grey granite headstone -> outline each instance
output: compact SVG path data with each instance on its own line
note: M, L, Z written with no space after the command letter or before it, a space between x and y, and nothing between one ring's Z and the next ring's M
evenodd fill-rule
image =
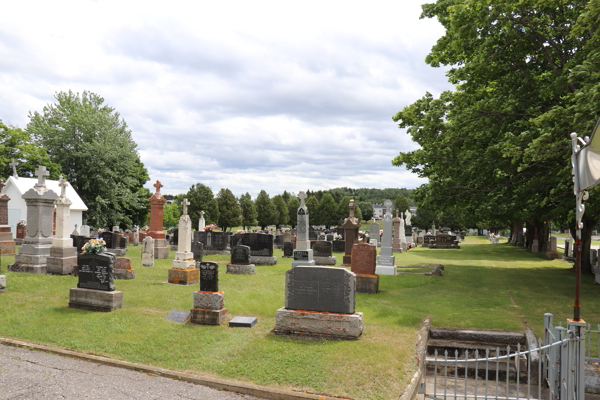
M312 246L313 252L313 256L316 257L331 257L332 255L332 243L327 241L315 241L313 248Z
M285 308L302 310L350 314L355 312L356 284L356 274L342 268L298 266L286 272L285 293Z
M231 253L231 264L242 265L246 265L250 264L250 247L248 246L239 245L233 247Z
M203 245L202 243L197 241L193 241L192 244L191 249L194 256L194 260L198 262L202 262L203 261L204 251Z
M284 254L284 257L293 257L293 242L284 242L284 246L283 250Z

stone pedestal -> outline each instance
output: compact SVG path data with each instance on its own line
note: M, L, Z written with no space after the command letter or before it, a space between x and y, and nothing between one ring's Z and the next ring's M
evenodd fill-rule
M69 308L74 308L95 311L109 312L123 307L124 299L124 295L122 291L107 291L78 288L71 288L69 295Z
M234 274L246 275L247 274L256 274L256 268L254 264L240 265L242 264L228 264L227 267L227 273Z
M194 294L194 307L191 311L191 316L190 321L195 324L212 325L218 325L226 320L228 312L227 308L224 308L224 292L214 292L196 291Z
M155 239L154 242L154 258L157 259L167 259L169 255L169 252L168 243L166 239Z
M344 314L308 311L300 311L283 308L279 308L276 312L276 325L272 333L280 335L290 335L304 338L309 337L316 337L326 339L337 339L354 340L359 339L364 330L364 318L363 313L356 312L352 314Z
M73 240L70 234L70 206L72 203L63 192L56 202L56 235L52 241L52 246L50 250L50 254L47 258L47 273L65 275L74 273L77 265L77 249L73 245ZM61 175L61 185L67 186Z
M294 250L294 260L292 263L292 268L299 266L316 266L315 261L313 258L313 250L309 248L308 250ZM300 244L304 242L298 242Z
M272 266L277 264L277 257L275 256L250 256L250 262L253 264L261 266Z
M378 293L379 289L379 275L372 275L360 274L356 273L356 292L359 293L374 294Z
M0 293L1 293L5 292L6 288L6 276L4 275L0 275Z
M77 266L77 248L72 246L70 247L50 247L50 254L47 258L47 273L59 275L69 275L75 273Z
M125 279L123 280L135 279L136 275L136 271L132 267L132 259L128 258L121 257L117 257L115 269L113 270L114 278L117 279Z
M198 283L200 280L200 271L194 267L187 269L172 269L168 270L168 283L187 285Z
M314 256L313 259L315 263L315 265L336 265L337 262L336 257L332 256L324 257Z
M16 243L13 239L11 230L11 226L4 226L0 225L0 254L16 254Z

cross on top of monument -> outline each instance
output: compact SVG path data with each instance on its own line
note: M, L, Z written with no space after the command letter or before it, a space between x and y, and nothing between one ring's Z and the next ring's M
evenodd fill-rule
M391 212L392 205L392 201L388 199L384 201L384 205L386 209L387 210Z
M305 206L305 200L307 197L306 193L302 191L298 194L298 198L299 198L301 202L300 206L301 208Z
M204 213L205 213L202 209L200 212L201 218L204 218Z
M18 178L17 172L16 170L16 166L20 164L14 160L16 159L13 158L11 163L9 163L9 166L11 166L13 170L13 177Z
M348 205L349 213L349 218L354 218L355 216L355 200L353 199L352 198L349 202L349 207Z
M186 197L182 203L183 205L183 214L186 215L188 214L187 206L191 205L190 204Z
M1 180L0 178L0 195L3 195L4 193L4 188L5 184L4 180Z
M396 211L396 218L399 218L399 209L394 210Z
M61 188L61 192L60 197L65 197L66 193L66 187L69 185L67 181L65 179L64 181L63 175L60 175L59 184Z
M154 185L153 185L156 189L156 194L160 194L160 188L163 187L164 187L158 179Z
M45 186L45 177L48 176L49 176L49 171L47 171L45 166L41 166L41 165L37 168L39 169L35 171L35 173L38 177L38 181L37 185L40 186Z

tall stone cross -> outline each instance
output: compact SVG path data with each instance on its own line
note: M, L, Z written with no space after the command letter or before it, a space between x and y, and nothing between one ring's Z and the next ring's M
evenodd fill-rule
M202 210L200 213L201 218L204 218L204 213L206 213Z
M60 197L65 197L66 195L66 187L69 185L67 181L65 179L64 181L63 175L61 175L59 180L59 184L61 188L61 192Z
M17 172L16 170L16 166L20 164L16 162L14 158L13 158L11 163L9 163L9 166L11 166L13 170L13 177L18 178Z
M164 187L158 179L154 185L153 185L156 189L156 194L160 194L160 188L163 187Z
M399 218L399 209L394 210L396 211L396 218Z
M304 208L305 206L305 200L307 197L306 193L302 191L298 194L298 197L300 200L301 201L300 208Z
M387 216L390 220L392 216L392 204L391 200L387 199L384 203L386 210L387 211L385 216L384 217L385 220Z
M185 215L189 214L188 213L187 205L188 207L190 204L186 197L183 203L182 202L183 206L183 214Z
M38 181L37 185L40 186L45 186L45 177L48 176L49 176L49 171L47 171L45 166L41 166L41 164L38 169L38 170L35 171L35 173L38 177Z

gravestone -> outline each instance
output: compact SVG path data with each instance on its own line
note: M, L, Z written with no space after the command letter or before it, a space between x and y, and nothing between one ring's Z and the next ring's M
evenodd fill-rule
M142 266L149 267L154 266L154 253L155 255L154 246L154 239L150 236L146 236L143 241L142 260Z
M87 225L82 225L79 230L81 236L90 236L90 227Z
M208 325L218 325L225 321L227 314L227 308L224 308L224 293L219 291L219 281L218 264L214 262L202 262L200 265L200 291L194 292L194 308L190 311L191 317L190 319L192 323Z
M343 240L334 240L332 243L332 248L333 252L340 253L344 253L345 251L345 241Z
M47 258L50 254L50 250L53 240L53 212L58 195L46 187L45 178L49 173L44 166L40 166L35 172L38 177L38 182L21 196L25 200L27 207L27 232L23 243L20 248L20 252L15 258L15 263L8 266L8 270L15 272L21 272L45 274L47 271Z
M178 232L178 243L176 257L172 263L172 267L168 272L168 282L170 283L187 285L196 283L200 280L199 272L195 266L194 255L191 250L192 238L192 222L187 212L187 208L190 204L186 197L183 202L183 214L180 218Z
M192 251L194 259L196 263L201 262L203 261L204 251L202 242L194 241L192 243Z
M336 265L336 257L332 256L332 242L326 241L316 241L312 247L313 253L313 258L316 265Z
M376 294L379 290L379 275L375 275L376 269L377 248L373 245L364 243L365 244L358 243L353 246L351 271L356 274L356 292L361 293Z
M156 192L148 200L151 204L151 216L148 233L146 234L154 239L154 258L159 259L167 259L169 255L169 250L167 240L165 239L164 228L164 204L166 200L159 190L164 187L158 179L153 186L156 188Z
M307 196L302 190L297 197L300 199L300 205L297 211L296 218L297 216L297 226L296 224L297 234L296 249L294 252L294 260L292 263L292 268L299 266L314 266L315 262L313 258L313 252L309 238L311 228L309 224L309 210L305 204L305 200Z
M198 230L200 232L204 232L205 230L205 224L204 211L202 210L201 209L200 214Z
M56 234L53 240L50 250L50 254L47 258L47 273L61 275L66 275L74 273L78 263L77 248L73 246L73 242L69 233L71 224L70 221L70 206L72 203L66 195L66 188L68 184L61 175L59 180L61 189L60 197L55 201L56 209Z
M116 257L110 253L104 253L100 254L82 254L79 258L79 266L77 287L70 289L69 300L69 307L94 311L112 311L123 306L123 292L116 290L114 282L114 270L116 263Z
M273 332L282 335L292 335L296 337L307 338L315 336L332 339L357 339L361 336L364 329L364 314L355 312L356 302L356 278L355 274L343 268L327 267L299 266L286 271L285 290L285 307L276 311L276 325Z
M200 265L200 291L217 292L219 291L219 273L218 275L219 265L215 262L202 262Z
M201 242L203 246L204 255L230 255L228 248L229 242L229 236L224 232L214 232L209 230L207 231L202 231L194 232L194 241Z
M288 242L284 242L284 246L283 251L284 255L282 256L285 258L292 258L293 256L294 247L292 242L290 241Z
M8 223L8 204L10 197L4 193L4 180L0 180L0 255L5 254L16 254L16 243L13 239L11 226Z
M352 248L355 243L358 243L360 222L355 216L356 208L355 199L350 199L348 207L349 217L345 219L344 223L342 226L344 229L344 235L345 247L344 251L343 264L347 266L351 266L351 258Z
M379 248L380 242L380 232L381 228L379 223L373 218L373 219L369 225L369 236L370 240L375 240L376 242L376 246L378 246Z
M116 263L115 267L113 271L115 279L122 279L126 280L135 279L136 275L136 271L132 267L132 258L118 257L116 259Z
M250 263L251 255L251 251L249 246L239 245L232 248L231 257L231 263L227 267L227 273L238 274L255 274L256 270L255 265Z
M435 238L435 240L430 240L428 247L430 249L460 249L460 246L458 245L458 241L455 236L451 235L447 233L438 233Z
M400 210L396 209L396 217L392 219L393 225L393 235L392 248L393 252L404 252L402 245L401 238L401 223L402 219L399 215L399 211Z
M242 234L234 235L232 239L235 244L247 246L250 248L250 253L251 257L250 262L256 265L275 265L278 259L273 254L273 234L257 233L244 233Z
M377 258L376 274L389 275L396 275L395 255L393 255L392 242L392 232L393 222L391 213L386 213L384 216L384 231L382 241L380 254ZM390 210L392 206L391 200L387 199L384 203L385 208ZM401 239L404 232L402 230L402 220L401 223L401 227L400 231Z

